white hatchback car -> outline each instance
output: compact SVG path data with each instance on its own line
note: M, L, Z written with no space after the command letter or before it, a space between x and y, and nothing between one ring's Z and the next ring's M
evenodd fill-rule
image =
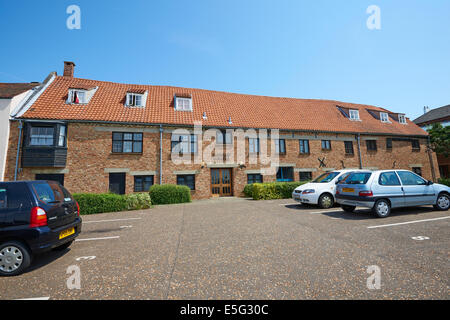
M293 200L303 204L310 204L319 205L320 207L325 209L333 206L335 202L335 198L336 184L353 172L361 171L363 170L351 169L344 169L324 173L314 180L298 187L293 191L292 196Z

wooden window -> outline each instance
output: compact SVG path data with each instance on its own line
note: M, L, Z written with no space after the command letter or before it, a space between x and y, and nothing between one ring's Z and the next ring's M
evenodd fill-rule
M299 153L302 154L309 154L310 152L309 144L309 140L299 140Z
M131 133L113 132L113 136L112 153L142 153L143 149L143 133Z
M150 188L154 183L154 176L152 175L148 175L144 176L134 176L134 192L148 192Z
M198 144L196 135L185 135L173 134L171 140L171 152L180 154L197 153Z
M388 113L382 112L380 112L380 118L381 122L387 123L388 121L389 123L389 118Z
M177 175L177 184L180 185L188 186L191 190L195 190L195 175Z
M322 140L322 150L331 150L331 141L329 140Z
M349 112L349 116L350 120L360 120L359 113L359 111L358 110L354 110L350 109Z
M386 149L388 150L392 150L392 138L387 138L386 141Z
M352 141L344 141L345 149L345 154L349 155L353 155L354 154L353 143Z
M293 167L279 167L277 173L276 178L277 176L277 181L282 182L286 182L293 181L294 179L293 170L294 172Z
M178 111L192 111L192 98L180 97L176 97L175 100L175 109Z
M414 152L420 151L420 144L419 140L415 139L413 139L412 141L411 139L412 147L412 151L416 151Z
M248 174L247 177L247 184L260 183L262 183L263 182L263 178L261 174Z
M369 151L377 151L377 141L375 140L366 140L366 144L368 152Z
M286 147L285 140L283 139L276 139L275 142L275 149L276 153L281 154L285 154L286 152Z
M143 96L142 94L132 93L127 93L127 97L126 101L127 101L126 105L128 106L135 107L143 107Z
M312 172L299 172L299 177L300 181L308 181L312 180Z
M259 138L249 138L249 152L252 153L259 153L260 148L259 147Z

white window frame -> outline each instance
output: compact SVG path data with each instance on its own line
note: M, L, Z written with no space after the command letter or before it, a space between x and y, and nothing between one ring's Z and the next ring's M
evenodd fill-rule
M359 110L351 109L349 111L349 119L355 121L361 120L360 119L359 114ZM356 113L356 117L354 116Z
M68 102L70 104L86 104L87 102L87 90L77 89L69 89ZM79 100L79 103L77 103L73 101L74 97L74 93L77 93L77 96ZM80 96L81 93L82 99Z
M129 92L128 94L127 92L126 102L126 106L131 107L144 107L144 94L141 94ZM140 101L139 105L137 102L139 97Z
M406 118L405 114L399 114L398 116L398 120L400 124L407 124L406 119Z
M389 122L389 117L388 113L384 112L380 112L380 118L381 122L385 123L389 123L390 121ZM383 120L383 115L386 118L384 119Z
M182 97L176 97L175 100L175 110L180 111L192 111L192 98Z

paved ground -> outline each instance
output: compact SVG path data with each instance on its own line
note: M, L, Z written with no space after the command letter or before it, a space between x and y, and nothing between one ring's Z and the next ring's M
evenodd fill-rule
M434 212L431 207L425 207L395 211L387 219L377 219L364 208L352 214L343 212L340 208L325 210L293 204L292 200L256 201L234 198L214 200L200 201L184 205L160 206L150 210L85 216L83 222L83 231L78 240L93 239L75 242L70 249L60 253L52 252L36 258L28 272L19 276L0 279L0 299L38 298L63 299L378 299L449 299L450 261L450 212ZM381 274L381 289L367 289L367 267L373 265L378 266ZM67 289L67 279L71 276L66 270L74 264L80 268L81 289Z

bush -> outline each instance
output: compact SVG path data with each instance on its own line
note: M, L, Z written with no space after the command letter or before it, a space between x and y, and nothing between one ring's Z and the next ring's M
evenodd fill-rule
M440 178L438 182L441 184L445 185L450 187L450 178Z
M247 184L244 188L243 192L246 197L253 197L253 188L254 184Z
M254 200L260 200L281 199L287 199L292 197L292 193L294 189L301 185L307 182L275 182L273 183L257 183L253 184L252 191L252 196Z
M127 210L138 210L147 209L151 207L151 198L149 194L150 193L137 193L133 194L130 194L125 196L126 203L127 205Z
M150 196L153 204L157 205L162 204L171 204L180 203L191 202L191 195L189 187L185 186L166 184L168 185L153 185L150 189Z
M127 203L125 197L126 196L114 194L95 194L80 193L76 194L73 194L74 199L78 202L80 209L80 214L85 215L98 213L113 212L123 211L127 210Z

